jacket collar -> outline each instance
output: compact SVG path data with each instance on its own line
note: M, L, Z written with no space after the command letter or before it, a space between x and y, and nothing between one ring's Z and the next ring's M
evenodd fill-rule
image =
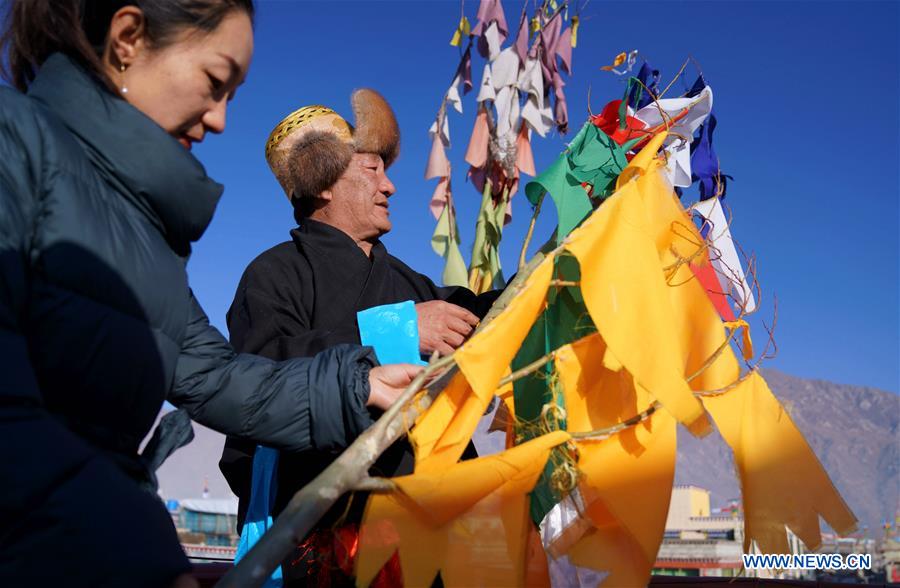
M113 95L67 56L57 53L47 58L29 89L27 94L54 112L85 149L88 156L103 177L121 194L136 205L160 230L177 253L185 256L190 250L190 243L199 239L209 224L223 190L222 186L209 178L200 162L152 120L124 100Z

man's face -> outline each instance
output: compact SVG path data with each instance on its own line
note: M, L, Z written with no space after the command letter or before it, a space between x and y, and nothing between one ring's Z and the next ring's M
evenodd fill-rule
M358 241L375 239L391 231L392 224L389 218L388 199L397 189L386 175L383 161L379 155L366 153L358 153L353 156L347 169L330 190L331 199L326 208L329 219L339 228Z

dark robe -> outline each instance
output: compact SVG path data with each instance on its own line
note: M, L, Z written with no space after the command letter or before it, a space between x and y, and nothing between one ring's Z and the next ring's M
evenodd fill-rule
M375 243L369 259L348 234L329 225L308 219L290 233L294 240L277 245L263 253L250 264L242 277L227 317L231 343L238 352L255 354L277 360L314 355L325 348L342 343L361 344L355 313L376 306L411 300L417 303L436 299L458 304L482 318L500 292L492 292L477 296L467 289L458 287L438 287L427 277L416 272L388 253L382 243ZM274 515L280 513L296 491L312 480L334 460L342 448L329 451L313 451L292 454L281 452ZM249 500L254 445L229 437L219 466L236 495L240 498L239 526L243 520ZM387 477L413 473L413 451L405 439L394 444L373 466L370 474ZM332 524L347 511L347 501L340 501L320 523L320 527ZM361 518L364 500L355 500L345 521L357 524ZM285 568L286 577L293 575Z

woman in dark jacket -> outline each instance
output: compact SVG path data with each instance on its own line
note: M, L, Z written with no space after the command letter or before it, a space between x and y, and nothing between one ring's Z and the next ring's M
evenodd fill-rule
M179 546L171 520L159 500L140 486L152 477L137 452L165 399L187 411L193 419L221 432L290 451L342 449L371 422L367 406L386 408L415 373L411 366L378 366L369 348L336 347L311 358L278 363L251 355L236 355L210 323L190 291L185 269L191 246L205 231L222 191L190 153L191 144L224 129L226 104L246 74L252 52L252 0L16 0L9 2L2 48L7 77L18 90L0 87L0 484L0 586L147 586L190 585L189 564Z

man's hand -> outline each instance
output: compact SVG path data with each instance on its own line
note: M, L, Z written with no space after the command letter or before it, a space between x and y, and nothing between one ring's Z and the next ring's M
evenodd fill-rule
M386 411L395 401L416 376L422 371L423 367L410 364L390 364L372 368L369 373L370 391L367 406L373 406Z
M437 350L443 357L450 354L465 341L479 321L478 317L462 307L440 300L434 300L414 305L418 316L418 327L420 342L420 352L427 355Z

